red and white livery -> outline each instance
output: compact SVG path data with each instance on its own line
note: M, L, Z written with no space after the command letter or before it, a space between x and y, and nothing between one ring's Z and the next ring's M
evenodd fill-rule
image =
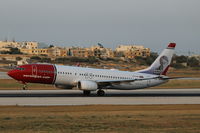
M28 83L32 83L51 84L63 89L71 89L75 88L83 91L85 95L89 95L91 91L97 91L98 96L102 96L105 94L104 89L118 89L125 90L140 89L155 86L162 84L166 82L171 78L167 77L166 75L174 53L174 49L176 45L175 43L170 43L166 49L162 52L149 68L138 71L133 72L116 70L102 69L87 68L70 66L66 66L50 64L29 64L20 66L8 72L9 76L25 84Z

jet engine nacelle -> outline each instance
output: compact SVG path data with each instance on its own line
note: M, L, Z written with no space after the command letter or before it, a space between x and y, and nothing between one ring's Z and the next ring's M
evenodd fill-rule
M78 89L83 90L94 91L98 89L98 86L96 82L92 81L79 81L77 87Z

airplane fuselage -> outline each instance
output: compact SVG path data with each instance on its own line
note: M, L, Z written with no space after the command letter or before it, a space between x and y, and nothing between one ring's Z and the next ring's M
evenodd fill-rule
M66 85L64 84L73 85L75 84L79 81L85 80L86 81L101 81L120 80L128 80L142 78L152 78L157 77L157 75L145 74L141 73L124 71L114 70L103 69L85 68L80 67L62 66L57 65L55 66L57 69L57 78L55 82L55 84L62 85L60 84ZM166 80L154 79L149 79L147 80L135 81L127 83L120 83L112 84L112 86L110 86L104 87L107 89L130 89L138 89L150 87L154 86L159 85L166 82Z
M77 87L77 82L82 81L105 81L130 80L148 78L148 80L142 80L124 83L113 83L112 85L104 87L104 89L127 89L125 90L138 89L145 88L159 85L168 81L169 80L164 80L157 78L153 78L158 76L157 75L141 73L136 72L122 71L117 70L101 69L87 68L71 66L56 65L48 64L31 64L27 65L23 65L18 68L10 72L13 78L19 81L21 81L25 83L36 83L49 84L53 84L58 87L65 89L72 89L73 87Z

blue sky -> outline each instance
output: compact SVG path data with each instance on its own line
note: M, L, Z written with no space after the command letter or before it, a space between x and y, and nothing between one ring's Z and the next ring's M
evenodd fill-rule
M0 0L0 40L4 40L6 37L11 40L13 37L18 41L34 41L63 46L84 46L86 47L100 43L107 47L114 48L120 44L139 44L152 49L154 51L158 52L164 48L170 42L177 42L177 53L187 54L188 51L195 52L196 54L200 54L200 7L199 9L200 1L198 0L139 0Z

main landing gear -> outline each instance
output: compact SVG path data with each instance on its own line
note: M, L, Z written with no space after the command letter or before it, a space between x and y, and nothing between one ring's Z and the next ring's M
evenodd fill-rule
M105 92L104 91L100 89L100 90L97 91L97 96L104 96L105 94ZM88 90L84 90L83 93L84 96L89 96L91 93L92 92Z
M85 90L83 92L84 97L85 96L89 96L91 93L91 91Z
M97 91L97 95L100 96L104 96L105 94L105 92L104 91L100 89L100 90Z

